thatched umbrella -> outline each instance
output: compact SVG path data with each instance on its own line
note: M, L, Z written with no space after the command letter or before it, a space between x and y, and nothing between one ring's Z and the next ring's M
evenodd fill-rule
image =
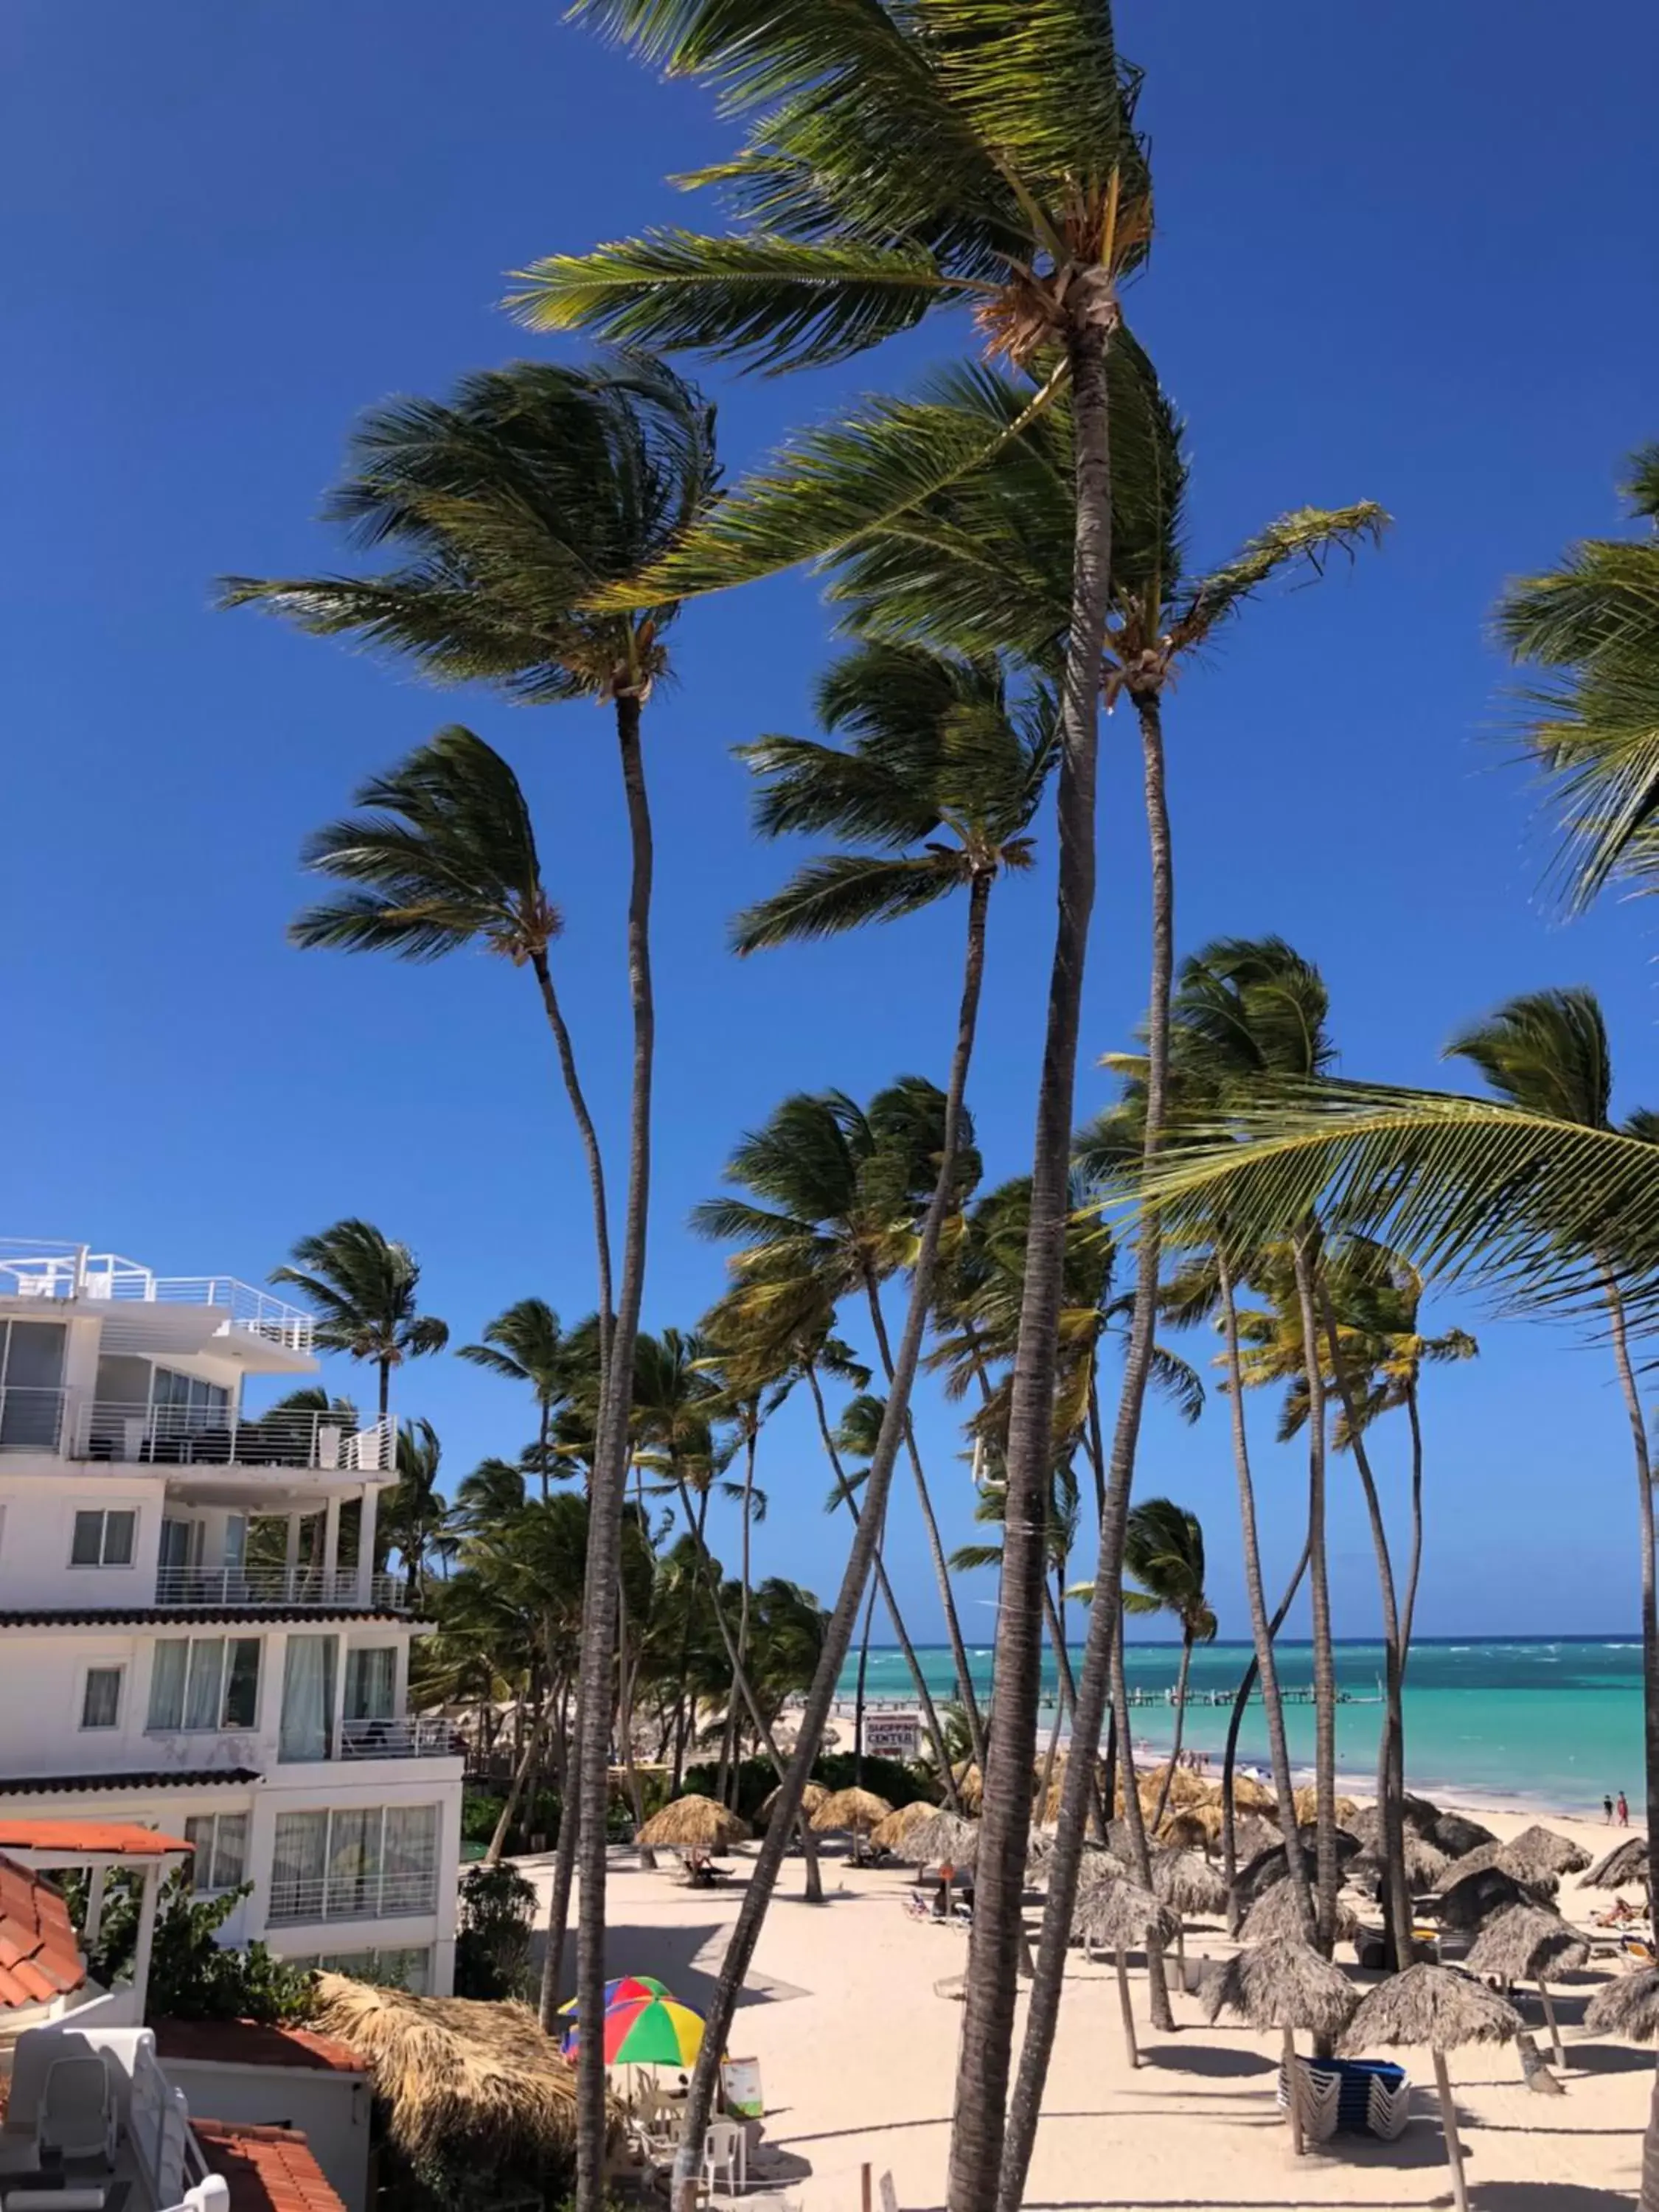
M1248 1774L1236 1772L1232 1780L1232 1796L1236 1810L1276 1815L1278 1808L1277 1796L1273 1788ZM1219 1796L1221 1785L1217 1784L1217 1792Z
M1408 1885L1418 1889L1430 1887L1443 1875L1449 1863L1443 1854L1425 1838L1408 1829L1403 1838L1404 1868ZM1379 1881L1386 1878L1387 1870L1380 1843L1370 1844L1349 1861L1344 1871L1348 1880Z
M1586 2008L1584 2027L1594 2033L1620 2035L1641 2044L1659 2041L1659 1967L1649 1967L1613 1978L1597 1990Z
M868 1834L894 1810L888 1801L872 1792L857 1788L846 1788L827 1795L811 1816L811 1826L817 1833L847 1830L856 1837Z
M1431 2051L1456 2212L1469 2212L1453 2094L1444 2053L1467 2044L1511 2041L1522 2032L1522 2022L1512 2006L1481 1983L1449 1967L1419 1963L1376 1985L1361 2002L1344 2039L1344 2050L1354 2055L1377 2047L1428 2046Z
M1650 1857L1646 1837L1632 1834L1595 1864L1584 1875L1584 1887L1615 1889L1634 1883L1647 1883Z
M1522 1882L1536 1884L1546 1879L1581 1873L1592 1865L1591 1855L1574 1842L1536 1824L1500 1847L1495 1863Z
M1438 1813L1425 1831L1429 1840L1455 1860L1485 1844L1494 1844L1498 1840L1491 1830L1461 1814Z
M809 1819L830 1794L826 1785L815 1780L808 1780L802 1791L800 1808L801 1813ZM782 1795L783 1786L781 1783L763 1802L757 1810L757 1819L761 1825L768 1823Z
M1447 1861L1436 1881L1436 1887L1443 1891L1449 1888L1468 1876L1486 1871L1496 1865L1501 1847L1495 1839Z
M694 1854L706 1854L749 1837L749 1826L740 1817L710 1798L690 1792L663 1807L637 1831L635 1841L643 1846L674 1849Z
M1219 1835L1223 1815L1218 1806L1206 1802L1190 1804L1169 1812L1158 1826L1154 1840L1162 1846L1184 1850L1205 1850Z
M1538 1988L1557 2065L1565 2064L1559 2032L1547 1984L1553 1973L1576 1972L1589 1962L1589 1942L1556 1913L1540 1906L1518 1905L1497 1916L1486 1925L1469 1950L1465 1964L1469 1973L1496 1978L1508 1984L1523 1979L1534 1981Z
M1479 1929L1497 1915L1521 1905L1536 1905L1540 1900L1539 1886L1522 1883L1498 1867L1491 1866L1461 1877L1437 1894L1430 1908L1437 1913L1444 1927L1468 1931Z
M1229 1893L1224 1878L1200 1853L1175 1849L1159 1849L1152 1855L1152 1887L1155 1894L1177 1915L1176 1954L1184 1988L1186 1969L1184 1946L1185 1919L1188 1915L1224 1916Z
M1079 1863L1076 1894L1080 1899L1116 1881L1131 1878L1130 1863L1127 1856L1091 1843L1085 1847Z
M1168 1804L1177 1808L1211 1801L1211 1786L1189 1768L1177 1766L1171 1769L1167 1761L1137 1776L1138 1788L1148 1814L1156 1808L1168 1776Z
M1247 1948L1212 1970L1200 1994L1208 2019L1213 2022L1223 2010L1236 2012L1255 2030L1282 2032L1287 2118L1294 2151L1299 2157L1303 2149L1300 2071L1294 2037L1299 2029L1330 2039L1340 2034L1354 2008L1356 1994L1345 1974L1301 1939L1280 1938Z
M1241 1930L1243 1940L1249 1943L1291 1938L1307 1941L1293 1887L1286 1880L1270 1886L1250 1907ZM1352 1942L1359 1932L1360 1923L1352 1909L1339 1900L1335 1911L1334 1940Z
M890 1851L901 1857L908 1856L908 1839L914 1830L935 1818L940 1810L925 1800L916 1800L898 1808L878 1822L871 1832L871 1842L878 1848Z
M1251 1814L1235 1824L1236 1864L1244 1866L1262 1852L1280 1845L1282 1838L1276 1825L1267 1819Z
M1178 1917L1150 1891L1124 1877L1092 1886L1079 1900L1075 1924L1087 1943L1112 1949L1126 2045L1132 2069L1139 2064L1125 1955L1129 1948L1171 1941L1178 1930Z
M327 1972L318 1978L315 2026L359 2053L387 2111L388 2132L400 2151L416 2164L463 2148L482 2168L492 2166L516 2149L535 2154L568 2151L575 2136L575 2075L555 2039L541 2033L533 2012L521 2003L414 1996L402 1990L374 1987Z
M976 1823L940 1808L927 1808L927 1817L912 1821L904 1831L902 1852L906 1860L921 1867L935 1861L962 1865L969 1864L976 1852L980 1832Z
M1235 1893L1240 1905L1246 1910L1270 1887L1286 1880L1288 1874L1287 1848L1281 1841L1258 1853L1242 1868L1235 1881ZM1306 1876L1310 1886L1316 1881L1316 1860L1311 1831L1299 1831L1298 1844ZM1340 1831L1337 1837L1339 1866L1345 1865L1359 1854L1358 1840Z

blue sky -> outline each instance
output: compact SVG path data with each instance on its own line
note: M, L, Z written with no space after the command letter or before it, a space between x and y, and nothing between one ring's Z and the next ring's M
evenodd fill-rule
M563 988L597 1109L614 1130L623 1106L623 820L607 725L599 709L511 710L209 605L215 574L326 567L340 552L313 518L356 412L393 391L440 392L462 370L539 350L496 307L511 267L685 212L662 179L726 143L702 94L655 80L532 0L459 11L432 0L266 0L129 9L107 0L14 0L7 16L0 155L9 224L4 359L6 860L5 1229L114 1246L167 1271L265 1273L295 1236L353 1212L410 1241L459 1341L511 1299L538 1290L574 1317L592 1295L580 1165L526 979L472 959L422 972L289 950L300 842L363 775L458 718L508 750L526 785L567 925ZM1191 422L1195 551L1212 557L1284 508L1376 497L1397 519L1383 551L1254 611L1169 706L1182 944L1275 929L1324 965L1349 1073L1429 1083L1451 1026L1517 989L1588 981L1608 1006L1626 1103L1659 1101L1650 916L1624 905L1565 927L1537 892L1547 849L1503 741L1504 672L1482 632L1501 581L1613 520L1619 465L1656 420L1658 150L1650 125L1659 20L1637 0L1601 0L1571 37L1540 3L1176 10L1135 0L1119 13L1122 46L1146 68L1159 236L1131 313ZM720 1258L684 1229L736 1137L790 1090L943 1072L954 996L955 916L928 917L878 938L733 963L722 949L728 914L781 879L789 856L751 842L733 742L805 724L829 629L813 584L795 578L689 611L675 639L680 681L650 708L649 763L659 836L658 1166L647 1321L691 1322L720 1286ZM1628 1450L1603 1356L1556 1329L1477 1319L1485 1355L1429 1395L1431 1546L1419 1621L1425 1632L1624 1629L1636 1618ZM1052 915L1045 875L1001 896L972 1101L992 1176L1024 1170ZM1121 1042L1143 1002L1145 866L1133 732L1107 725L1086 1054ZM857 390L893 388L966 341L945 323L838 373L773 383L710 378L730 465ZM764 1564L833 1593L841 1547L805 1421L790 1410L763 1451ZM1219 1402L1194 1431L1150 1421L1139 1481L1190 1503L1209 1522L1224 1634L1246 1633ZM438 1424L451 1478L529 1432L509 1389L447 1358L411 1370L402 1403ZM1365 1535L1344 1473L1333 1530L1339 1632L1367 1634L1376 1617ZM1271 1572L1294 1555L1303 1469L1268 1447L1257 1411ZM937 1624L913 1510L898 1492L890 1556L921 1635ZM969 1520L949 1416L929 1402L921 1425L951 1538ZM963 1588L970 1641L989 1642L991 1588ZM1378 1453L1398 1497L1400 1439ZM1085 1066L1079 1107L1107 1097Z

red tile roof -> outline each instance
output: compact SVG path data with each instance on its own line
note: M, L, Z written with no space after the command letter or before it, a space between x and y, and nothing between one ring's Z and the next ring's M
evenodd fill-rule
M343 2203L319 2166L302 2132L276 2127L192 2119L191 2125L210 2169L228 2180L232 2212L344 2212Z
M162 2059L269 2066L362 2075L368 2071L360 2055L340 2040L303 2027L262 2025L246 2021L185 2021L169 2019L153 2023L158 2053Z
M157 1856L189 1851L193 1847L183 1839L171 1838L133 1822L106 1821L0 1814L0 1852L21 1849L63 1853L82 1849L90 1856Z
M44 2005L82 1986L86 1979L86 1970L63 1896L51 1882L28 1869L0 1858L0 2010Z

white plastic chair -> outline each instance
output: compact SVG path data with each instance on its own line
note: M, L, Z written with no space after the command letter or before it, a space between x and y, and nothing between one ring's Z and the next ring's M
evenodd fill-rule
M113 2166L117 2133L117 2113L112 2086L102 2058L96 2056L78 2056L53 2061L46 2073L36 2125L37 2152L69 2160L100 2158Z
M704 2140L702 2172L704 2188L712 2194L717 2185L717 2178L723 2174L727 2194L741 2193L746 2185L746 2130L732 2121L717 2120L710 2122Z

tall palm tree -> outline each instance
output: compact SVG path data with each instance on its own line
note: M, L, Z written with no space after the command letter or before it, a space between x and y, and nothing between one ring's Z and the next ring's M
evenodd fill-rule
M1512 583L1498 609L1498 631L1516 660L1540 673L1540 685L1528 701L1526 747L1550 779L1553 802L1563 822L1566 884L1574 906L1583 907L1621 872L1651 877L1659 820L1659 445L1649 445L1633 454L1624 489L1631 517L1646 526L1640 538L1588 539L1571 547L1559 568Z
M377 1568L394 1550L404 1562L410 1595L417 1603L426 1595L426 1566L429 1557L453 1555L456 1542L448 1532L449 1506L437 1487L441 1456L441 1442L430 1420L422 1419L400 1423L397 1443L397 1482L382 1496L376 1523Z
M1218 1626L1206 1592L1204 1534L1197 1516L1164 1497L1134 1504L1129 1514L1125 1536L1124 1566L1138 1587L1123 1590L1122 1601L1126 1615L1170 1614L1180 1626L1182 1644L1176 1691L1174 1741L1152 1823L1155 1832L1163 1820L1182 1745L1185 1701L1193 1650L1197 1643L1214 1641Z
M885 1418L891 1417L899 1372L882 1304L882 1284L907 1259L926 1302L931 1298L932 1265L924 1269L915 1239L916 1216L928 1207L943 1158L949 1100L925 1079L907 1076L886 1086L863 1109L844 1093L797 1094L782 1102L763 1127L742 1139L726 1165L725 1178L753 1195L708 1201L693 1211L693 1225L708 1236L742 1244L730 1264L738 1282L760 1303L821 1297L830 1308L848 1296L864 1303L888 1386ZM969 1662L938 1522L908 1410L899 1422L921 1508L957 1678L957 1693L975 1732L977 1755L985 1747ZM951 1146L950 1200L959 1207L977 1178L979 1161L966 1111L960 1112L960 1133ZM972 962L963 985L962 1006L969 1030L976 1018L980 968Z
M373 1364L378 1372L378 1413L383 1425L388 1419L392 1372L406 1360L441 1352L449 1340L447 1323L416 1310L421 1267L408 1246L386 1238L380 1230L362 1218L347 1218L295 1243L289 1262L271 1272L270 1281L298 1289L317 1310L316 1344Z
M645 355L628 354L585 368L524 362L464 378L451 402L404 400L372 413L356 437L350 471L328 507L364 547L394 549L400 564L368 577L230 581L227 602L265 604L316 634L356 634L411 658L441 680L484 680L528 702L599 700L612 708L631 852L626 933L632 1037L628 1181L614 1321L604 1348L605 1384L590 1495L588 1617L578 1696L580 2002L592 2018L603 2008L607 1778L633 1358L644 1284L655 1018L650 956L653 837L641 749L642 710L669 665L665 633L678 612L678 593L650 592L625 611L597 609L595 593L650 571L706 514L718 494L711 410L690 385ZM578 2196L582 2212L599 2212L605 2127L605 2078L599 2041L589 2038L578 2063Z
M483 1327L482 1342L459 1347L459 1357L489 1372L529 1386L534 1395L539 1422L535 1459L544 1498L549 1493L551 1458L550 1433L553 1413L568 1395L571 1380L571 1357L556 1314L545 1300L532 1297L519 1300ZM601 1277L602 1310L609 1292L608 1264ZM603 1182L596 1188L596 1214L603 1220Z
M1022 1532L1048 1474L1049 1399L1081 991L1094 887L1095 771L1112 517L1105 362L1120 316L1118 283L1143 258L1151 227L1149 179L1133 122L1137 79L1119 62L1104 6L1048 18L978 0L943 0L922 18L896 8L755 9L701 0L595 0L584 12L671 69L713 79L727 105L759 110L739 155L706 174L737 195L745 227L730 236L666 231L534 266L520 305L542 327L595 326L637 342L695 346L781 368L841 358L913 325L935 307L970 307L988 347L1030 367L1043 380L1034 404L1070 383L1076 421L1073 617L1063 682L1059 887L1052 978L1034 1145L1036 1239L1010 1435L1016 1540L1001 1610L1018 1677L1002 1685L997 1711L1009 1710L999 1765L1015 1773L1034 1721L1040 1657L1042 1545ZM880 405L805 442L738 498L731 532L711 529L687 546L673 589L731 584L827 551L985 456L983 438L947 447L921 410ZM989 2212L995 2198L1012 2023L1026 1808L994 1792L987 1808L949 2194L952 2212ZM715 2071L713 2058L695 2081L678 2172L694 2175ZM823 1703L842 1623L838 1606L826 1650ZM896 1452L904 1393L891 1397ZM872 1547L884 1504L872 1495ZM861 1589L847 1609L848 1642Z

